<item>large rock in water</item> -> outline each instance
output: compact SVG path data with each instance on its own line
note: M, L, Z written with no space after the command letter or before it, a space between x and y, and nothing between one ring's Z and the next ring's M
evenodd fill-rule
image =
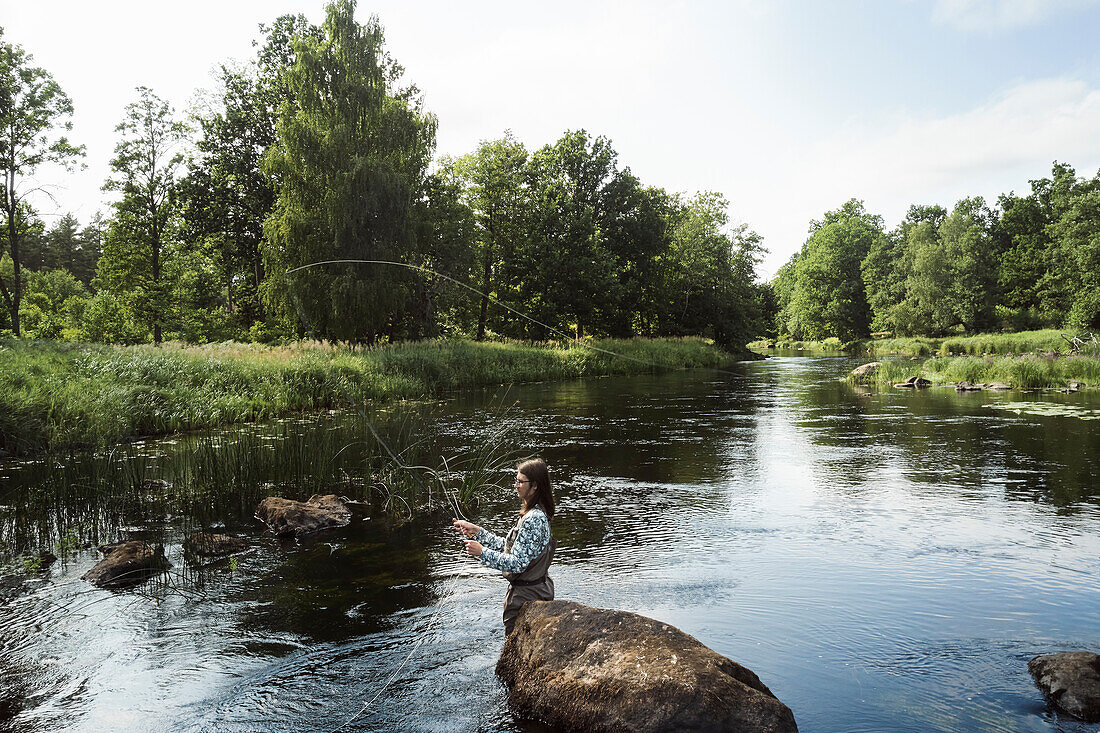
M856 368L851 373L849 376L857 380L863 380L871 378L879 368L881 366L881 362L876 361L862 365Z
M748 669L706 647L696 639L667 624L632 613L597 609L568 601L538 601L522 606L514 629L505 642L496 670L509 689L509 703L519 716L538 719L560 730L608 733L683 731L725 731L781 733L798 731L792 712Z
M100 547L99 550L107 556L91 569L81 578L99 587L106 588L120 588L135 585L171 566L165 558L163 546L154 546L142 541L126 541Z
M350 523L352 515L351 511L339 497L331 495L315 495L305 502L290 500L279 497L267 497L258 506L255 512L256 517L264 522L278 535L293 535L297 537L322 530L344 527Z
M1028 662L1028 668L1037 685L1049 702L1060 711L1090 723L1100 722L1100 655L1088 652L1064 652L1037 656Z

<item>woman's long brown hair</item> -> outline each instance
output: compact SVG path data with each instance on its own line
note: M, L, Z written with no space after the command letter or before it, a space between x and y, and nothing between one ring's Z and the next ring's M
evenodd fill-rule
M535 490L529 499L525 499L520 514L524 514L536 506L540 507L548 518L552 518L555 510L547 464L540 458L535 458L524 462L518 465L516 470L534 484Z

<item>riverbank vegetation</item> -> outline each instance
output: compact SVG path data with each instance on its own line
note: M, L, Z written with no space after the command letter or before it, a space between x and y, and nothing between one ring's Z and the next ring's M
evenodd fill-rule
M298 411L348 407L435 395L462 387L650 372L667 369L722 366L737 358L700 338L613 340L538 345L508 342L434 341L363 347L309 341L280 346L232 343L198 346L178 344L117 346L6 339L0 346L0 449L12 454L68 445L104 444L133 437L266 419Z
M906 359L885 359L877 369L861 376L850 376L848 380L854 383L875 384L882 386L900 383L914 377L922 377L931 381L933 385L948 385L964 382L975 384L1003 383L1017 389L1065 388L1073 381L1087 387L1100 386L1100 357L1084 355L1065 355L1049 352L1019 356L986 356L934 357L921 361L913 361Z
M876 356L898 355L905 356L974 356L1005 355L1028 356L1039 354L1064 354L1100 355L1100 342L1091 334L1077 335L1054 329L1044 329L1012 333L977 334L972 336L946 337L907 337L867 339L844 343L833 337L818 341L791 341L759 339L748 344L749 349L766 349L795 350L820 353L835 353L839 351Z
M950 210L940 205L913 205L900 225L888 232L881 217L866 211L862 203L853 199L812 224L809 239L771 281L775 319L774 332L780 339L816 341L835 336L845 342L870 338L873 333L902 337L922 336L948 339L990 332L1015 332L1039 329L1100 330L1100 174L1080 178L1071 166L1055 161L1050 177L1031 181L1031 191L1021 195L1011 192L1001 195L993 206L980 197L961 199ZM968 341L948 349L964 353L1002 352L1012 346L995 339L979 351L967 351ZM1042 350L1064 346L1052 337Z
M334 0L319 27L299 15L285 15L262 27L254 59L222 65L204 103L182 115L144 86L120 115L119 138L104 187L117 197L109 214L83 223L67 214L48 227L35 209L31 182L43 160L75 164L84 151L63 136L73 107L61 88L23 49L4 38L0 96L14 101L0 112L0 148L20 151L14 160L4 156L6 216L0 241L0 333L33 338L130 344L179 340L194 343L240 341L283 343L307 337L372 344L441 337L504 338L540 341L565 337L704 336L738 349L761 327L764 290L754 276L762 245L756 233L728 221L728 202L717 192L675 193L642 181L622 162L609 139L577 129L532 150L507 133L461 155L435 155L437 120L385 48L380 21L356 22L354 0ZM49 101L33 90L49 89Z

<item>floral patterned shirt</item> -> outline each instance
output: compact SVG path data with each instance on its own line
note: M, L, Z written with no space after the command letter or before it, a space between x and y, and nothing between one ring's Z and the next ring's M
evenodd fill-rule
M533 560L547 548L550 540L550 527L548 518L541 508L535 507L521 517L518 523L519 531L509 554L504 552L505 539L483 529L476 534L473 539L482 544L484 548L480 557L481 564L503 572L520 573L527 569Z

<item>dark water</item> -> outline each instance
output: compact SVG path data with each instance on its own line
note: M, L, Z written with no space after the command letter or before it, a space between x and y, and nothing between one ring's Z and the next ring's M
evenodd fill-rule
M1100 395L860 392L837 380L854 363L838 358L791 357L741 365L731 370L512 388L525 449L539 449L555 470L560 512L553 525L560 547L553 574L559 597L641 613L673 624L752 669L793 710L801 731L1100 731L1052 715L1027 675L1026 661L1036 653L1100 648L1100 420L1081 419L1100 409ZM251 555L182 580L181 592L114 593L92 589L78 578L96 559L90 550L0 597L0 729L15 731L331 731L358 715L344 730L487 731L542 730L512 718L493 669L501 643L502 580L465 557L446 524L423 521L392 530L375 523L293 545L265 538ZM456 448L477 439L498 416L491 394L476 392L448 401L439 425ZM515 502L503 491L481 506L473 520L502 531L514 520ZM988 404L1039 401L1078 409L1074 415L993 410ZM229 528L263 537L256 525ZM168 552L180 568L177 543Z

